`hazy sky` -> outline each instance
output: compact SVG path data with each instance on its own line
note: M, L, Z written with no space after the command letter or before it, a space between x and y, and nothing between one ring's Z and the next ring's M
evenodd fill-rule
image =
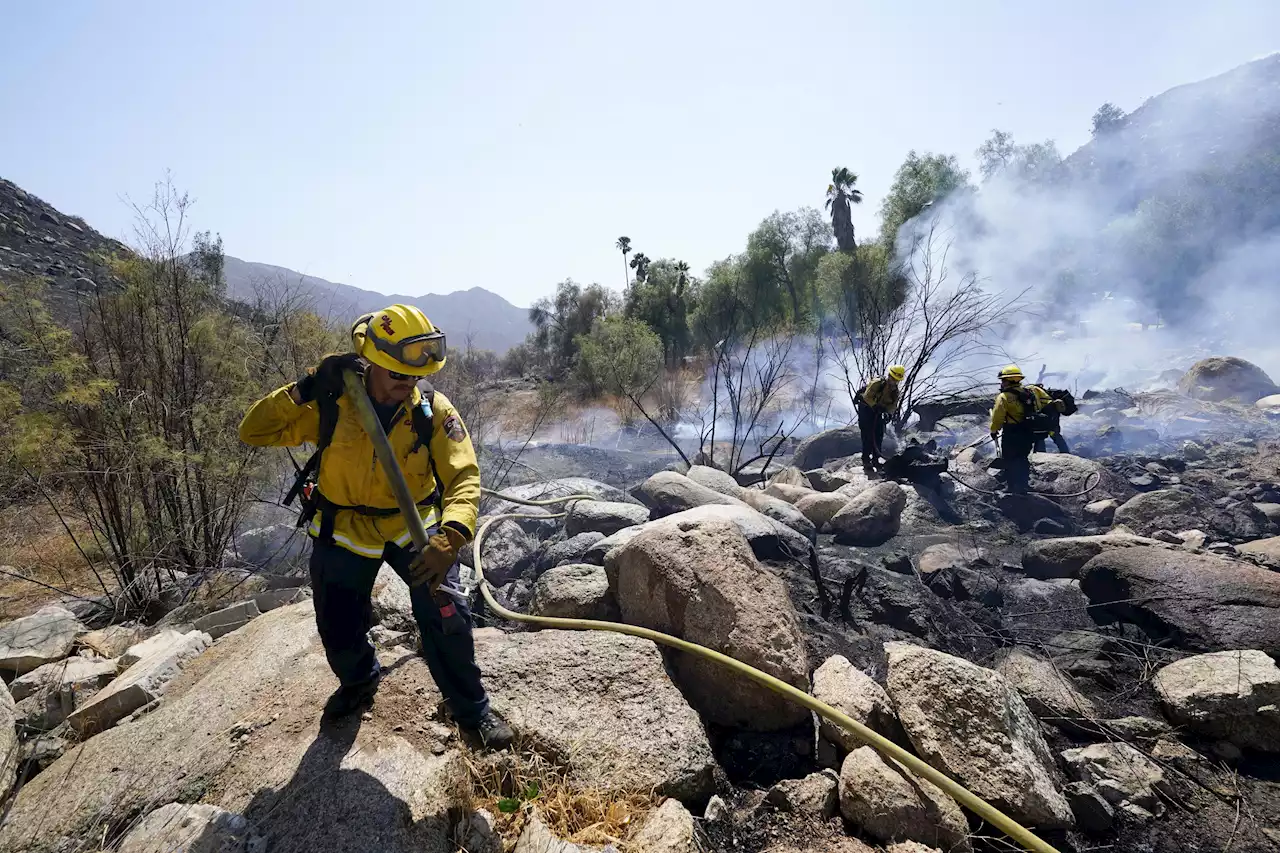
M128 239L132 214L123 198L145 199L166 170L196 199L196 226L222 233L228 253L383 292L419 294L482 286L524 306L566 277L622 287L622 261L613 241L624 233L648 256L685 258L696 270L743 247L747 232L773 210L820 205L833 165L856 170L866 199L854 218L860 233L872 233L881 197L908 148L956 153L972 168L974 150L995 126L1025 142L1053 138L1065 154L1087 140L1090 115L1105 100L1132 110L1148 97L1280 49L1280 2L931 2L545 2L541 3L313 2L16 2L0 3L0 174L110 236Z

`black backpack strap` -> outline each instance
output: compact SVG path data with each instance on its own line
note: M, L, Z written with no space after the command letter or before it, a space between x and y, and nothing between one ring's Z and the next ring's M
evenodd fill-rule
M416 437L410 452L415 452L420 448L426 449L428 459L434 482L434 503L439 518L443 515L443 489L434 458L430 453L430 442L434 432L434 407L435 389L427 380L420 380L418 386L422 396L422 402L411 410L411 421Z
M317 399L319 418L318 432L315 451L299 472L283 503L287 506L305 490L308 483L314 480L318 482L319 471L323 453L331 442L335 431L339 413L337 397L325 395ZM321 526L319 538L327 544L332 544L333 510L326 511L321 503L318 488L312 488L311 494L303 496L302 507L297 526L306 527L319 509L321 513Z

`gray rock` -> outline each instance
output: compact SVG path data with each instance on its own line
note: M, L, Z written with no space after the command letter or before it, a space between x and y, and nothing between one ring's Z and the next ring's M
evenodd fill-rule
M783 468L768 478L768 485L779 485L803 487L807 482L807 477L801 470L793 465ZM758 483L742 484L745 485L757 485Z
M669 798L645 817L639 829L631 840L629 847L639 853L693 853L697 850L694 818L678 800Z
M840 770L839 801L841 814L852 824L881 842L908 840L919 841L953 851L973 851L968 836L968 823L959 807L951 797L926 780L912 776L895 763L891 763L869 746L861 746L846 757Z
M1133 747L1124 743L1100 743L1077 749L1069 749L1062 752L1062 757L1068 773L1078 781L1083 782L1097 790L1108 802L1134 816L1143 815L1130 807L1136 806L1152 816L1163 814L1163 806L1156 791L1164 785L1164 774L1160 766Z
M214 640L241 627L262 614L255 600L240 602L201 617L194 621L193 626L196 630L209 634Z
M574 844L558 838L543 821L535 808L517 841L512 853L596 853L600 848Z
M644 523L649 520L649 512L645 507L632 503L593 501L578 501L571 506L565 521L565 529L568 536L572 537L582 533L599 533L606 536L628 527Z
M408 585L389 564L383 563L375 579L371 599L374 619L375 623L393 631L403 631L411 634L416 631L416 622L412 609L412 602ZM485 555L487 559L488 553L486 545Z
M637 487L636 496L650 508L655 519L660 517L706 505L725 505L744 506L743 502L735 497L730 497L700 484L682 475L664 471L653 475Z
M1214 402L1233 401L1249 405L1260 399L1277 393L1278 389L1267 374L1256 365L1243 359L1229 356L1214 357L1197 361L1178 382L1178 389L1194 399Z
M700 485L727 496L735 498L741 498L743 489L731 475L716 468L700 465L690 466L686 476L691 480Z
M310 588L301 587L269 589L256 595L252 598L261 613L291 604L295 604L311 596Z
M886 542L899 532L901 517L907 502L906 493L895 482L883 482L866 490L849 501L828 523L839 541L846 544L875 546Z
M923 759L1017 819L1045 829L1070 827L1073 818L1069 807L1058 786L1052 758L1037 721L1015 689L1000 674L941 652L902 643L885 644L888 661L887 690L898 712L899 719L916 751ZM945 709L966 708L962 725L953 724Z
M577 494L587 494L598 500L614 502L639 503L623 490L593 479L582 477L566 477L547 481L543 481L504 489L502 493L518 498L529 500L540 500L565 497ZM495 498L491 506L486 506L484 515L494 515L512 512L528 512L535 508ZM549 511L562 508L553 505Z
M830 770L810 774L802 779L784 779L772 786L766 794L765 802L781 810L826 821L837 812L839 776Z
M764 494L777 498L791 504L795 504L801 499L815 494L814 490L801 485L791 485L786 483L772 482L764 490Z
M1188 461L1200 461L1207 458L1207 454L1203 446L1192 440L1186 440L1181 446L1182 455Z
M239 564L252 567L258 571L274 574L286 574L306 566L311 551L310 538L305 532L291 523L278 523L246 531L235 538L234 553Z
M644 529L645 525L639 525L634 527L621 530L592 544L587 550L581 562L591 564L604 565L609 552L631 540Z
M552 568L540 576L534 586L530 609L531 614L552 617L616 621L619 617L617 604L610 589L605 569L601 566L582 564L571 564Z
M49 731L59 726L73 710L85 704L116 677L116 661L97 658L72 657L36 669L14 681L11 687L22 726L27 729L37 731Z
M496 586L501 586L520 576L524 571L534 564L541 547L541 540L538 534L528 532L517 520L506 519L488 528L483 543L483 569L485 577ZM474 542L465 544L459 555L462 564L474 567Z
M160 697L170 681L177 677L188 662L206 649L212 641L208 634L192 630L181 639L153 652L132 665L118 677L67 716L67 722L81 737L89 737L104 731L129 714Z
M494 816L486 809L478 809L463 815L454 828L454 842L457 849L466 853L503 853L503 844Z
M606 565L623 620L707 646L758 668L804 691L809 687L805 646L790 599L782 580L758 564L748 543L735 526L724 522L677 524L669 523L651 527L608 556ZM756 731L770 731L789 727L809 718L809 711L748 679L701 657L674 653L675 675L690 702L709 720L724 725Z
M1080 581L1061 579L1045 581L1030 578L1021 578L1004 583L1000 588L1003 599L1002 615L1007 628L1016 638L1033 643L1041 642L1050 631L1096 629L1096 625L1089 614L1089 599L1082 593Z
M1186 648L1208 651L1258 649L1273 655L1280 655L1280 575L1247 562L1210 555L1156 547L1134 547L1105 552L1090 560L1081 573L1081 588L1092 604L1095 616L1137 623L1156 638L1171 636Z
M121 842L118 853L250 853L265 853L266 843L244 817L212 805L171 803L153 811L137 822Z
M0 673L11 678L63 658L70 654L78 636L87 630L76 616L64 607L52 605L40 609L36 613L0 625Z
M78 641L81 646L91 649L102 657L112 659L120 657L128 648L141 641L145 637L146 629L140 625L130 623L110 626L81 635Z
M813 696L877 732L900 743L907 742L888 695L881 686L841 655L829 657L813 674ZM850 732L821 717L819 719L821 736L849 751L864 745L863 741Z
M748 541L759 559L807 559L813 545L807 538L781 523L767 517L739 501L737 505L708 505L681 512L620 532L593 546L592 553L607 544L624 543L640 533L658 527L690 527L716 521L732 523Z
M603 565L603 553L598 554L598 559L587 559L587 555L591 552L593 546L606 538L604 534L593 532L587 532L556 542L546 543L538 560L539 569L544 570L560 565L585 562Z
M1077 827L1084 832L1101 833L1108 831L1113 826L1115 814L1113 808L1106 798L1094 787L1084 782L1071 782L1064 787L1064 793L1075 817Z
M826 493L833 492L851 482L850 478L838 472L829 471L824 468L818 468L804 472L810 485L815 491Z
M1068 675L1058 670L1054 663L1020 648L1014 648L1002 656L995 668L1021 695L1029 708L1038 718L1051 722L1067 720L1094 719L1097 715L1097 709L1091 701L1078 691Z
M424 662L417 655L406 655L395 669L389 667L369 725L337 727L319 725L324 701L336 685L316 636L313 607L309 601L272 610L213 645L168 691L155 710L80 743L25 785L0 831L0 850L4 853L77 845L100 829L104 815L141 814L159 804L216 790L220 808L250 816L273 853L332 853L371 848L387 853L445 853L453 848L447 811L462 808L470 780L461 754L449 733L442 742L429 725L411 742L392 729L408 721L394 708L415 707L426 717L441 699Z
M1167 736L1172 733L1172 728L1167 722L1151 718L1138 716L1128 716L1114 719L1105 720L1103 724L1106 730L1127 741L1146 740L1154 740Z
M833 491L829 493L816 493L802 498L795 503L795 508L807 517L814 525L820 531L827 527L831 519L843 508L849 499L846 495L840 494Z
M476 630L476 654L494 709L508 720L517 733L564 757L571 783L607 791L653 790L684 799L699 799L712 793L715 762L702 723L666 673L661 654L653 642L614 633L547 630L511 635L487 628Z
M1112 498L1090 501L1083 508L1083 514L1086 520L1100 527L1110 526L1113 522L1115 511L1120 506L1119 502Z
M1070 524L1069 516L1063 506L1050 498L1035 494L1005 494L997 499L997 506L1001 513L1015 523L1022 532L1031 531L1041 520L1048 519L1059 522L1062 528L1067 529Z
M1235 549L1241 554L1255 558L1272 566L1280 567L1280 536L1245 542Z
M1204 654L1182 659L1160 669L1152 682L1168 717L1177 724L1187 726L1203 736L1225 740L1240 747L1280 753L1280 669L1268 655L1256 650L1240 650Z
M19 756L19 742L15 725L17 714L15 703L6 685L0 680L0 802L5 802L15 782Z
M811 542L816 541L817 527L803 513L790 503L755 489L743 489L743 501L764 515L791 528Z
M981 551L971 547L949 542L928 545L918 558L918 572L927 581L930 576L941 571L951 571L968 568L970 564L982 557Z
M793 456L792 465L802 471L819 468L830 459L853 456L861 452L862 444L860 433L855 424L845 427L823 431L810 436L800 442ZM891 434L886 434L882 453L887 457L896 452L896 441Z
M1089 560L1101 553L1118 548L1157 545L1155 540L1122 532L1114 532L1103 535L1070 537L1033 541L1027 545L1022 556L1022 568L1028 576L1044 580L1059 578L1078 578L1080 571Z

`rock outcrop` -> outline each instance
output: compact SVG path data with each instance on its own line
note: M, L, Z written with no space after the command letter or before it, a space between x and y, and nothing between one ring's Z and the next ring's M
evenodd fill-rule
M1053 759L1033 714L1014 688L1000 674L944 653L904 643L888 643L885 647L888 658L887 689L909 739L920 757L1019 820L1045 829L1071 826L1073 816L1056 779Z
M118 853L174 853L179 850L188 853L266 853L266 843L244 817L212 805L171 803L149 813L136 823L121 842Z
M786 588L778 578L758 564L745 537L732 524L712 522L686 525L671 523L652 526L608 556L605 564L624 621L684 638L732 656L804 690L808 689L808 670L803 640ZM675 656L675 674L688 698L709 721L760 732L790 727L809 717L808 711L742 676L702 658L681 653Z
M1121 532L1116 532L1103 535L1043 539L1031 542L1024 549L1021 562L1024 572L1030 577L1046 580L1057 578L1078 578L1080 571L1088 561L1102 552L1120 548L1140 546L1160 546L1156 540Z
M1139 624L1153 637L1171 637L1189 649L1208 651L1255 649L1280 656L1280 575L1247 562L1165 548L1135 547L1107 551L1091 559L1081 571L1081 589L1090 600L1095 618L1104 617Z
M1195 399L1214 402L1232 401L1251 405L1261 398L1280 392L1271 379L1261 368L1243 359L1228 356L1203 359L1192 366L1177 384L1181 392Z

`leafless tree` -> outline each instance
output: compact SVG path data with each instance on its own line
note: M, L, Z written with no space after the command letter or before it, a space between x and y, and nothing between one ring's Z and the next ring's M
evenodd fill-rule
M1008 357L993 332L997 325L1019 311L1024 291L1013 296L986 290L976 273L968 272L954 278L948 266L952 243L935 219L914 240L906 261L881 270L859 270L859 282L837 308L836 366L851 403L856 404L857 391L869 381L885 374L889 366L901 363L907 370L901 386L902 401L896 421L901 425L916 403L963 395L988 385L991 365Z

